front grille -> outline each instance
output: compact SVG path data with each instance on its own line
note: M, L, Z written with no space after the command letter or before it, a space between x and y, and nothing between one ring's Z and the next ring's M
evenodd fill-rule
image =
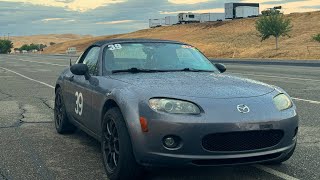
M272 147L278 144L284 136L284 132L281 130L261 130L257 131L234 132L224 133L218 133L206 135L202 140L202 144L203 148L209 151L240 151L255 150Z

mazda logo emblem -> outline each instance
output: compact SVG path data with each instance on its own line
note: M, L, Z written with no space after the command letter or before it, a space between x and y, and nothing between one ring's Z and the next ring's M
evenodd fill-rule
M237 110L241 113L249 113L250 112L250 108L246 105L242 104L238 105L237 106Z

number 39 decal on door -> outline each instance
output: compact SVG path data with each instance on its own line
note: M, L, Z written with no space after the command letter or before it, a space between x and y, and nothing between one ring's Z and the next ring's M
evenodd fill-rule
M80 93L78 92L75 93L76 99L76 106L75 110L76 114L80 115L80 116L82 115L83 107L83 96L81 92Z

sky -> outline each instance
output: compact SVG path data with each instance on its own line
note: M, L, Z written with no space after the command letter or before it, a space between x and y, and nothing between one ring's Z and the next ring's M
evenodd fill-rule
M282 5L286 14L294 12L302 12L320 10L320 0L0 0L0 36L9 34L15 36L42 34L59 34L70 33L83 35L88 34L96 36L99 35L107 35L131 32L136 30L148 28L148 19L153 18L163 18L167 16L175 15L180 12L193 12L197 13L216 12L224 12L224 3L229 2L255 2L260 3L260 10L270 7Z

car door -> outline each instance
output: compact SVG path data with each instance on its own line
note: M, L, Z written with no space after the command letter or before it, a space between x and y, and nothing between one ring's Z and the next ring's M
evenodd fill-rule
M87 121L91 118L92 110L92 89L93 85L89 82L91 81L85 79L85 76L81 75L75 75L71 73L70 77L66 78L65 83L66 92L66 96L64 96L66 107L68 114L75 120L84 126L88 127ZM89 74L92 76L96 76L98 70L97 65L100 49L100 47L94 46L88 49L82 56L77 63L82 63L87 65L89 69Z

